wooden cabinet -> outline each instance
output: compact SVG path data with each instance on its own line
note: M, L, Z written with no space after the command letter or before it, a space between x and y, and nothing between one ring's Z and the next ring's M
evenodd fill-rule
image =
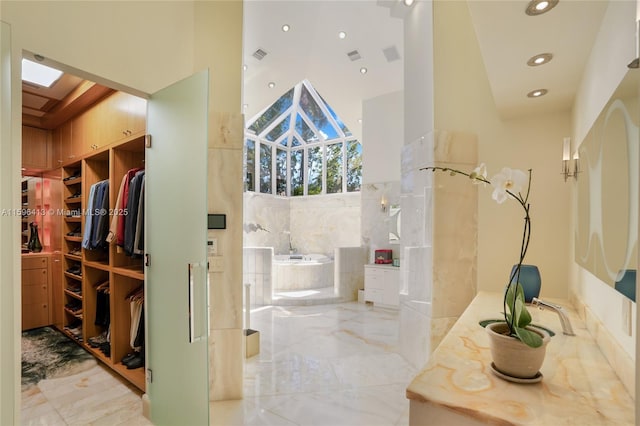
M51 324L51 298L52 294L51 283L51 277L49 267L49 254L41 255L26 254L22 256L22 330L30 329L45 326Z
M371 302L377 305L382 305L388 307L399 307L399 287L400 279L399 268L390 266L374 265L365 265L365 302Z
M52 136L50 131L27 126L22 126L22 168L43 170L51 168L52 144Z
M104 99L85 112L69 121L55 131L54 144L60 153L59 157L54 162L54 166L58 166L58 160L65 164L74 162L94 153L99 152L112 145L143 135L146 129L146 100L138 97L121 92L115 92Z

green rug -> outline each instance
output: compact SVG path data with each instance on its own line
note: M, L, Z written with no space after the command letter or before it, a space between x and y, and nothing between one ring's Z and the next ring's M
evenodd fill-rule
M22 337L22 387L23 391L35 385L41 380L73 375L91 368L97 364L96 359L76 343L62 333L50 327L44 327L23 332Z

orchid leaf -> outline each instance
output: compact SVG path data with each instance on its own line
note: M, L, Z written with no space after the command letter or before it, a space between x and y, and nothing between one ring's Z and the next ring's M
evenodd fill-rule
M539 334L536 333L521 327L515 327L515 331L518 338L525 344L530 347L535 348L542 346L543 341Z
M518 298L516 301L516 323L517 327L523 328L531 323L532 318L526 307L523 299Z

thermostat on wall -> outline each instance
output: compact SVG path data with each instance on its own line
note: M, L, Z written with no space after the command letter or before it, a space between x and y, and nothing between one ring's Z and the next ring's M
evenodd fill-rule
M226 229L226 214L208 214L208 229Z

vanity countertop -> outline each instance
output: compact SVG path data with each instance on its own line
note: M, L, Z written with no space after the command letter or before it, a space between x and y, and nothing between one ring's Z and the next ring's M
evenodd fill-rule
M444 412L461 420L467 419L470 423L513 424L547 425L568 424L597 425L601 424L634 425L634 402L581 320L566 300L548 300L562 306L570 319L576 336L563 336L558 315L554 312L529 307L534 323L550 329L556 333L548 344L545 360L541 370L543 381L533 384L515 384L499 378L492 373L488 336L478 322L484 319L501 318L502 295L496 293L480 292L432 354L427 364L406 389L406 394L411 404L410 424L427 424L438 421L427 410Z

